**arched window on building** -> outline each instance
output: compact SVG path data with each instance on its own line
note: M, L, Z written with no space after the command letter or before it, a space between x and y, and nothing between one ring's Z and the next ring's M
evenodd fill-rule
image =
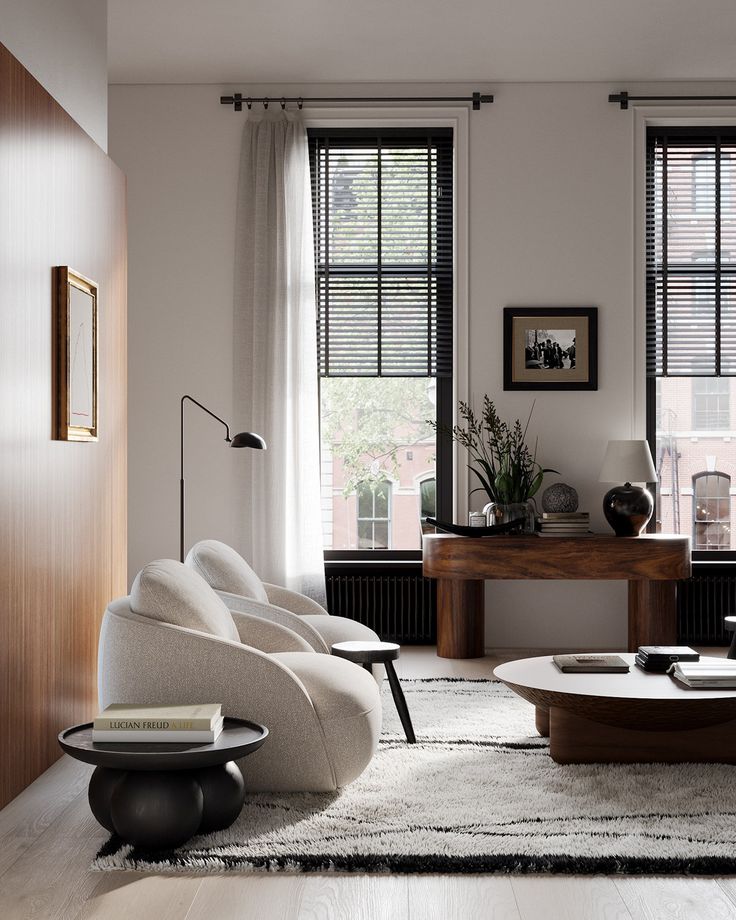
M731 548L730 529L730 490L731 478L726 474L716 471L699 473L693 476L693 550L727 550Z
M391 549L391 499L392 483L386 479L377 481L362 481L356 487L358 544L358 549Z
M420 508L420 524L422 533L429 533L434 532L434 528L426 523L427 517L436 517L436 479L433 472L418 481Z

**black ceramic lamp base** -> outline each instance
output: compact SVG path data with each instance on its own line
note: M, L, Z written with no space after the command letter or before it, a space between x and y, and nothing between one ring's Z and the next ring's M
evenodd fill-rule
M651 494L647 489L627 483L621 486L616 486L606 493L603 500L603 508L606 519L617 536L624 537L638 536L643 532L653 513L654 502Z

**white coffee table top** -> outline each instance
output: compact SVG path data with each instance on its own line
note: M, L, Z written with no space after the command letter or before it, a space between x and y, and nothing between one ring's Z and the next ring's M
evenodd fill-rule
M555 665L551 656L527 658L501 664L494 669L494 676L505 683L550 692L574 695L625 699L648 700L721 699L736 698L736 690L694 690L686 687L667 675L648 673L635 665L635 655L629 653L601 652L601 654L617 654L630 664L631 671L621 674L596 674L592 673L576 674L562 673ZM701 662L719 663L723 659L702 657Z

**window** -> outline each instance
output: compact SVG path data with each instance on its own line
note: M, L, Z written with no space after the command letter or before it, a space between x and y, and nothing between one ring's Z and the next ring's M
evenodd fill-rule
M433 528L425 521L429 517L435 517L436 513L436 478L433 476L419 482L420 504L420 520L422 532L432 532Z
M430 421L447 427L452 423L453 237L453 131L440 129L333 129L309 130L316 259L322 460L323 527L326 553L362 553L388 550L418 554L429 493L424 480L436 481L437 500L430 513L452 514L451 441L447 435L437 436Z
M730 477L720 472L702 472L693 476L693 549L704 551L730 549Z
M363 549L389 549L391 545L391 483L385 480L374 482L363 482L358 484L356 491L358 518L357 530L358 548Z
M734 171L736 167L736 128L650 127L647 140L647 218L646 251L648 433L658 472L656 526L660 532L693 533L695 559L714 550L736 554L736 545L731 545L728 500L722 501L736 469L736 431L732 438L730 413L732 378L736 376L736 260L736 203L734 199Z
M730 378L693 378L693 421L692 428L699 431L730 429Z

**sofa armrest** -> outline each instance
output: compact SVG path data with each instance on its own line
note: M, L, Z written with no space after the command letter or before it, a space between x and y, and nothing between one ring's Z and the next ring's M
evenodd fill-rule
M231 610L231 614L235 623L241 641L245 644L266 653L279 652L303 652L314 653L314 650L308 642L291 629L269 619L237 611Z
M305 595L280 586L264 583L263 586L267 594L270 603L299 615L329 615L326 609L313 599Z
M330 650L316 629L296 614L286 609L227 592L217 590L216 592L231 612L239 612L269 620L292 631L306 641L313 650L328 654Z

